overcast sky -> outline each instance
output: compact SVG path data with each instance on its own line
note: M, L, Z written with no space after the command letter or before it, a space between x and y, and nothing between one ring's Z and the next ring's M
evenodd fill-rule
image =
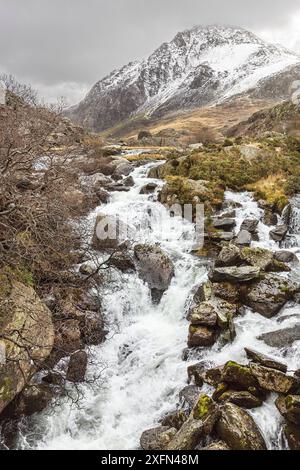
M134 60L145 57L163 42L171 40L177 32L198 24L208 24L219 23L246 27L269 41L280 43L300 53L300 0L115 0L0 0L0 71L13 73L20 80L33 84L48 101L64 94L70 103L77 102L95 82L114 69Z

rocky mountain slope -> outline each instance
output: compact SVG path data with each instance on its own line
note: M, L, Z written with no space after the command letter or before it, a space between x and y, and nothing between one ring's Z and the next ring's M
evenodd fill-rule
M252 95L256 98L285 99L290 92L290 87L300 70L300 57L280 46L268 44L250 32L240 28L224 26L199 26L177 34L171 42L162 44L150 57L139 62L133 62L114 72L97 83L82 102L68 110L67 114L77 123L83 124L94 131L100 131L112 127L128 118L153 117L160 117L172 112L187 110L221 102L238 95Z

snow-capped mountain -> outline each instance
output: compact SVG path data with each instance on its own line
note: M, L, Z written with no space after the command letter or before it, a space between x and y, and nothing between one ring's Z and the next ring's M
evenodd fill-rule
M95 131L100 131L113 126L126 119L138 116L160 116L173 111L185 110L221 102L236 95L253 92L259 95L259 89L268 89L268 81L286 73L293 78L294 67L300 72L300 57L280 46L267 43L248 31L240 28L224 26L199 26L177 34L171 42L162 44L151 56L139 62L133 62L113 72L95 85L82 102L68 110L68 116L77 122ZM272 98L276 98L276 90L272 89ZM285 98L281 89L278 98Z

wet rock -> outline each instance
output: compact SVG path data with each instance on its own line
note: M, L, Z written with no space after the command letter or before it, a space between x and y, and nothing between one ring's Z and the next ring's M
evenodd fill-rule
M116 160L112 163L115 167L113 174L117 176L128 176L133 170L133 165L127 161L125 161L122 157L120 160Z
M129 187L133 187L135 184L134 180L132 176L129 176L122 181L122 182L124 186Z
M77 383L84 382L87 367L88 359L86 351L82 350L78 351L71 355L67 371L66 379L71 382Z
M271 271L274 266L274 260L272 251L260 248L243 248L241 251L241 258L243 262L248 264L252 266L256 266L265 271Z
M194 380L196 386L201 387L202 387L204 382L203 377L203 375L205 371L205 365L206 365L205 361L203 361L190 366L189 366L187 370L189 382L193 381Z
M218 442L214 442L207 446L201 449L197 449L199 450L208 451L226 451L231 450L229 446L223 441L216 441Z
M219 396L217 401L221 403L229 402L234 404L240 407L250 409L260 407L263 403L261 399L251 394L250 392L246 391L227 390Z
M157 246L149 245L136 245L134 249L134 253L137 260L137 268L140 278L147 283L152 293L152 298L158 302L159 302L164 292L168 289L174 274L174 266L171 260L162 249Z
M216 267L211 270L209 274L209 278L211 282L226 282L239 283L248 282L259 278L260 274L260 270L258 267L248 266L242 266L238 267L232 266L234 267L228 267L220 268Z
M98 189L100 190L97 190L96 194L99 199L100 202L104 204L107 204L109 200L110 196L109 192L103 189Z
M117 248L129 238L127 237L131 234L129 227L117 217L110 215L102 214L98 214L95 224L94 232L92 240L92 248L100 251L110 249L115 249Z
M80 321L73 319L67 320L60 320L55 322L55 335L54 346L51 357L53 354L57 360L67 356L80 349L82 349L83 344L81 336Z
M288 231L288 226L286 225L279 225L274 229L270 231L270 235L269 233L271 239L277 242L281 242L285 237Z
M228 242L232 241L234 237L234 233L233 232L217 231L215 232L213 232L208 235L206 235L206 237L215 242Z
M236 388L239 388L243 390L247 390L258 387L258 381L251 371L250 367L239 364L233 361L230 361L225 364L222 374L222 382L232 385Z
M43 377L42 381L50 385L56 386L61 388L63 386L64 380L63 376L59 373L54 372L50 372L45 376Z
M194 325L210 326L212 327L217 324L218 317L216 311L215 305L211 302L202 302L197 306L190 310L188 314L187 319Z
M300 426L300 395L290 395L286 396L280 396L276 401L276 406L281 414L283 415L285 419L294 424Z
M299 262L298 257L292 252L282 250L284 251L278 251L274 253L274 258L278 261L284 263L290 263Z
M167 447L167 450L193 450L199 444L201 439L208 435L210 435L220 415L220 411L218 406L211 398L206 395L200 395L196 404L191 414L187 420L171 441Z
M135 265L132 257L127 253L118 253L114 255L110 261L110 265L111 265L123 272L130 272L135 271Z
M244 410L231 403L226 403L221 410L221 417L217 424L216 429L219 437L233 450L266 450L266 445L259 429L252 417Z
M140 189L140 194L141 194L145 195L150 194L154 192L158 186L156 183L148 183L147 185L143 186L141 190Z
M49 406L54 397L54 392L48 385L44 384L37 384L35 385L28 385L17 398L14 407L13 414L18 417L23 416L31 416L36 413L39 413Z
M246 231L250 233L251 234L256 234L259 221L256 219L245 219L242 224L241 227L241 231Z
M298 384L298 382L293 376L288 376L282 372L277 370L268 368L260 365L254 364L250 364L250 369L252 374L257 380L261 388L268 391L280 393L287 394L294 390Z
M194 385L190 385L181 390L179 394L179 400L183 405L185 409L186 406L189 410L193 408L197 402L200 394L201 394L201 387L199 387Z
M144 431L142 435L140 440L140 444L143 450L164 450L172 439L176 434L177 430L174 428L169 428L165 426L162 426L155 428Z
M235 240L235 243L239 246L250 246L252 241L252 238L251 233L245 230L241 230Z
M271 274L266 274L263 279L247 287L245 292L242 294L244 304L248 306L265 317L270 318L277 314L285 304L287 301L291 299L297 290L297 286L285 278Z
M291 424L287 424L284 428L284 434L288 442L288 443L290 450L300 450L300 426L298 426Z
M212 225L216 230L221 230L226 232L230 232L236 225L235 219L230 218L226 218L220 217L222 218L217 218L213 220Z
M222 209L241 208L243 207L242 204L236 201L228 199L226 199L223 203L222 207L224 208Z
M0 272L0 297L1 311L0 316L1 346L6 347L6 364L2 364L0 368L0 413L4 410L9 403L19 394L31 378L38 368L49 356L54 344L54 330L51 312L40 299L34 290L30 287L13 280L13 274L9 280L5 275Z
M224 368L224 365L216 367L207 370L204 372L203 377L204 382L212 386L217 387L220 383L222 380L222 376Z
M200 347L207 347L211 346L215 343L216 339L216 331L203 326L200 326L190 325L189 332L188 342L188 346L189 348Z
M176 411L169 414L163 418L162 423L161 421L162 426L170 428L174 428L178 431L180 429L187 419L187 415L182 411Z
M253 361L263 366L273 369L278 370L284 373L288 372L287 371L287 367L286 365L275 360L261 353L254 350L248 348L244 348L248 358Z
M290 347L294 342L300 340L300 324L298 324L293 327L283 329L269 332L270 333L265 333L259 336L258 339L264 341L268 346L280 348Z
M237 304L239 301L239 291L238 286L230 283L221 282L223 283L216 283L212 284L212 291L215 296L224 300L232 304Z
M241 263L241 255L240 250L237 246L232 244L228 244L223 247L217 258L216 263L215 262L216 267L223 267L236 266Z
M278 221L278 217L270 208L266 208L264 211L263 223L268 226L273 226L277 225Z
M288 226L290 225L290 220L292 211L292 207L290 203L289 202L284 208L282 212L281 217L285 225Z

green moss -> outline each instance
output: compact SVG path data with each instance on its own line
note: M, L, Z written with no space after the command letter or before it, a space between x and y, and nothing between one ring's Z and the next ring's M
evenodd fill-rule
M212 400L209 396L205 395L201 395L199 398L194 414L195 419L202 419L206 417L210 411L211 409L212 404Z

